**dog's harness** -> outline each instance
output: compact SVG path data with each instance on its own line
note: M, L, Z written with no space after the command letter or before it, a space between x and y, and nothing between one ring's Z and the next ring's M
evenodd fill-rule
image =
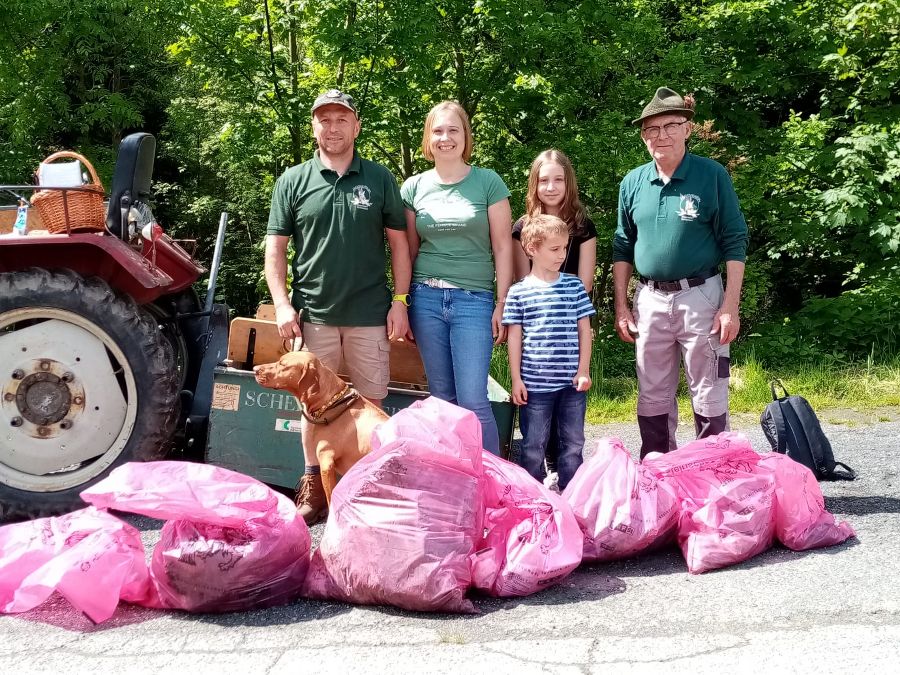
M344 389L337 394L323 406L315 411L309 411L305 403L301 403L301 412L304 418L310 423L320 425L326 425L333 421L343 413L360 395L358 391L346 384ZM324 416L328 411L332 410L340 408L337 413L329 417Z

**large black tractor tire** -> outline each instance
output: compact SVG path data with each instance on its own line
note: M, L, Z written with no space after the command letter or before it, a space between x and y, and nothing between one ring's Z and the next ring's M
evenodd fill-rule
M51 271L35 268L0 275L0 520L7 521L59 514L83 506L79 493L125 462L162 459L167 454L179 412L178 397L179 378L171 344L160 330L158 322L126 296L114 292L105 281L95 278L84 278L69 270Z

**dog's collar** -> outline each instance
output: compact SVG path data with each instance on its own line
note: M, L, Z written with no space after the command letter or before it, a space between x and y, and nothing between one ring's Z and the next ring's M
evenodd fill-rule
M359 396L358 391L346 384L344 388L325 404L317 410L310 412L305 404L301 404L301 412L304 418L312 424L327 425L345 411ZM325 414L329 411L337 408L343 406L332 417L326 417Z

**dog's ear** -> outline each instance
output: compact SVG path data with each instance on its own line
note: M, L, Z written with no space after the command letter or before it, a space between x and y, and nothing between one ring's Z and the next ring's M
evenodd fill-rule
M314 362L310 361L303 364L296 384L297 388L298 396L302 400L311 400L318 396L320 392L319 380Z
M343 387L345 383L335 371L323 364L319 363L318 366L316 379L318 380L319 386L327 391L337 390Z

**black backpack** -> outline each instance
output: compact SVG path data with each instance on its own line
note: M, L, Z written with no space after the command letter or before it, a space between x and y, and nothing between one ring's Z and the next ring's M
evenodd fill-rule
M853 480L857 477L855 471L845 464L835 461L831 445L824 433L815 413L806 399L798 395L790 395L780 380L773 380L770 384L773 401L766 406L761 417L762 429L773 450L786 455L811 469L818 480ZM776 387L780 387L785 395L779 398L776 393ZM837 466L843 467L847 472L835 471Z

